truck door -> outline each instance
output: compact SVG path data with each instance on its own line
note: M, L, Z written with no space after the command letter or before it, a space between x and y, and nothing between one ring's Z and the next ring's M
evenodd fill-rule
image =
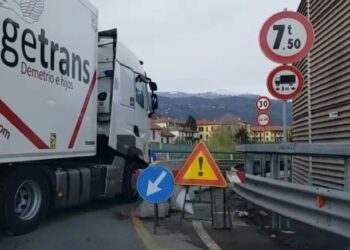
M150 134L150 120L148 116L150 104L149 101L146 83L139 77L136 77L135 80L135 124L134 130L136 138L136 144L137 148L141 150L143 154L145 161L148 161L148 145Z
M127 68L116 63L115 72L115 81L113 85L112 115L111 120L109 136L109 146L118 151L124 154L129 154L132 149L136 147L135 131L135 76L134 72Z

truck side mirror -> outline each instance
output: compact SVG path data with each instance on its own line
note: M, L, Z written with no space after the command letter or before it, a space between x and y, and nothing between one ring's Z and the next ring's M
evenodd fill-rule
M153 112L158 109L158 98L157 94L153 93L151 94L151 98L152 108Z
M158 90L157 85L156 83L151 81L150 83L149 81L149 86L151 91L153 92Z

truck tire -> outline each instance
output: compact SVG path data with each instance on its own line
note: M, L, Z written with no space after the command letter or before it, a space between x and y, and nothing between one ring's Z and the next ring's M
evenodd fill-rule
M139 198L138 192L137 189L137 181L138 173L140 169L140 167L138 167L136 163L131 162L127 161L126 163L124 175L123 188L123 196L124 200L128 202L132 202L138 200Z
M2 225L2 229L6 231L9 235L18 235L27 233L34 230L46 216L49 208L50 194L49 184L46 176L36 169L30 168L23 168L16 170L6 178L6 181L2 183L0 193L0 224Z

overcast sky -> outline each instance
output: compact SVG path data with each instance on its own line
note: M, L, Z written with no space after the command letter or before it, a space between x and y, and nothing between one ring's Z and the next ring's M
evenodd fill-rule
M119 39L128 47L136 53L139 58L145 62L144 66L149 76L158 83L160 91L206 92L213 91L220 92L268 94L266 87L266 79L268 74L277 64L270 62L261 52L258 41L258 37L261 26L269 16L286 8L290 10L296 10L300 0L157 0L89 0L99 8L99 24L100 30L118 27Z

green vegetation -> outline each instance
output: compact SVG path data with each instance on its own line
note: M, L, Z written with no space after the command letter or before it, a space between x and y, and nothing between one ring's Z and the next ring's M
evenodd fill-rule
M242 127L243 128L240 128L237 132L234 137L236 142L239 144L245 144L249 143L249 137L248 132L246 128Z
M224 130L225 129L216 129L213 133L211 137L209 138L208 145L211 150L216 151L220 151L233 152L235 149L235 139L233 135L229 132Z

